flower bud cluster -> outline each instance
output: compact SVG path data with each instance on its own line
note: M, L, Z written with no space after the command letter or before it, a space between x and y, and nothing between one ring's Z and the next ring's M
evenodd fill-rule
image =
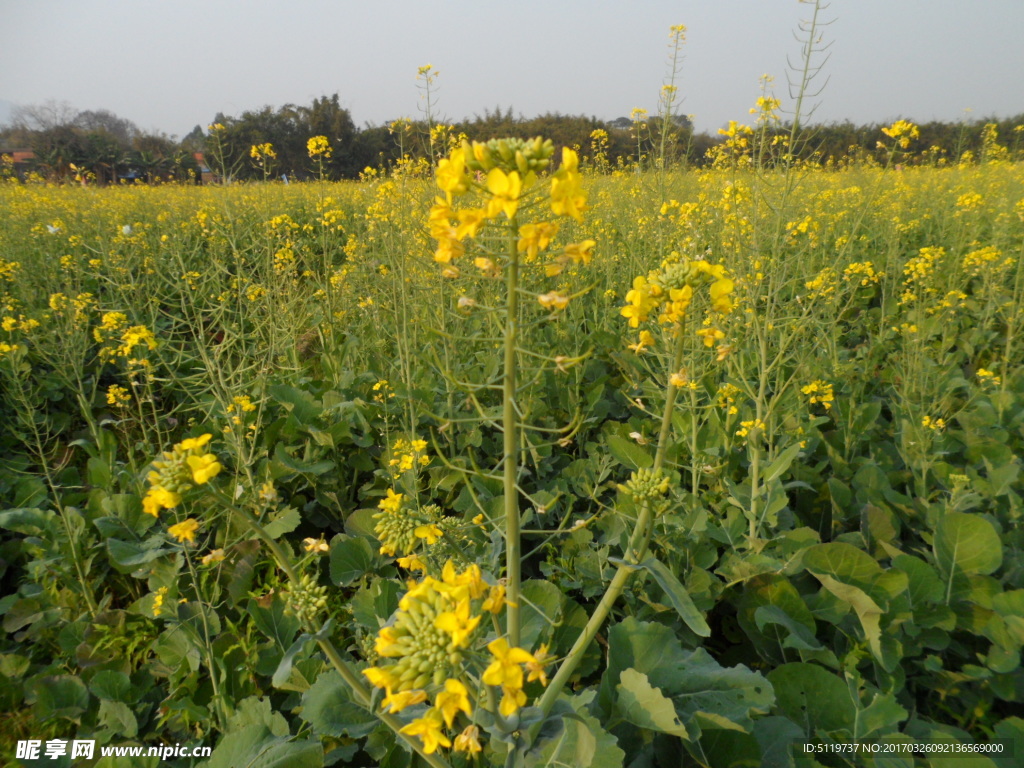
M292 582L283 595L287 606L296 616L305 621L313 621L321 611L326 610L328 593L327 588L322 585L318 584L316 576L308 573L302 575L297 582Z
M469 170L486 173L495 168L500 168L506 172L517 171L524 176L530 172L539 172L547 168L555 150L552 140L537 137L531 140L524 140L516 138L493 139L485 143L475 142L471 144L467 141L462 144L466 159L466 166Z
M402 557L411 554L418 548L421 540L425 540L428 545L434 544L444 534L439 526L444 516L437 505L427 505L416 511L409 508L404 501L404 495L388 489L386 498L377 505L381 511L372 515L375 522L374 533L381 542L380 553L385 555Z
M662 498L668 494L670 487L670 479L659 470L654 470L647 468L639 468L631 474L630 478L625 485L618 485L619 490L633 497L636 502L652 501Z

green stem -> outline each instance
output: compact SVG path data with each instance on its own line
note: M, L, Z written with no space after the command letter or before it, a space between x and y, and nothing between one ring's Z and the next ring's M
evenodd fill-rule
M636 565L645 558L653 529L653 518L650 502L643 502L624 556L603 596L571 649L553 677L537 705L545 715L549 714L559 694L582 660L585 650L596 635L625 586ZM672 416L678 390L670 379L666 391L666 400L660 430L653 470L656 474L663 467L672 421ZM679 327L673 363L669 373L676 372L681 368L685 349L685 340L682 326Z
M518 648L520 637L521 534L517 484L518 463L516 457L518 438L518 423L515 408L516 380L516 349L518 330L518 253L517 249L518 229L516 220L513 216L509 225L506 323L504 337L503 411L502 421L503 435L503 481L506 546L506 581L507 627L510 646Z

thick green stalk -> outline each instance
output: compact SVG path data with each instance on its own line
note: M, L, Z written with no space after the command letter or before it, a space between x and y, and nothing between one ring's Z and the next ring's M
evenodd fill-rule
M653 529L653 518L650 502L643 502L622 563L618 567L608 587L573 646L553 677L538 704L544 715L549 714L560 692L582 660L584 652L601 627L624 588L636 565L645 558ZM664 463L672 421L672 416L678 390L670 379L666 391L666 398L653 468L655 472L659 471ZM682 366L685 347L684 331L679 327L674 358L669 374L679 371Z
M520 606L521 550L520 517L517 482L518 421L515 409L516 381L516 348L518 332L518 278L517 223L513 216L509 225L506 321L504 339L503 412L503 485L505 518L507 630L511 647L518 647L520 640Z

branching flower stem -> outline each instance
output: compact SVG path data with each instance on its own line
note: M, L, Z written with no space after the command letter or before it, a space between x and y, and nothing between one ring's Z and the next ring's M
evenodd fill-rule
M608 587L573 646L553 677L537 705L545 715L550 713L559 695L582 660L586 649L597 634L624 589L629 577L646 556L653 528L653 516L650 501L643 501L622 562L618 567ZM662 418L653 469L656 474L664 463L678 389L670 379L667 385L665 405ZM685 348L685 340L681 326L677 329L676 346L671 371L679 370L682 366Z

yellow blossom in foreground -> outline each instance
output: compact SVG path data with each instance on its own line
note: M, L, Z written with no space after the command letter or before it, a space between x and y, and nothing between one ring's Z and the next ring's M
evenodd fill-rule
M492 197L487 204L487 216L493 218L503 211L509 220L514 217L518 209L518 202L522 189L522 180L517 170L506 174L501 168L493 168L487 173L486 186Z
M451 635L451 645L455 648L464 648L468 646L469 640L483 617L470 615L470 605L468 601L460 601L453 610L442 613L434 620L434 627Z
M445 681L444 690L438 693L435 699L435 708L441 712L447 727L451 728L459 711L463 712L468 716L472 716L472 710L468 696L468 691L464 684L458 680L450 678Z
M311 553L322 554L329 551L329 546L322 535L320 538L307 537L303 541L305 551Z
M196 532L199 527L198 522L192 518L188 518L180 523L169 527L168 532L178 541L184 543L194 543L196 538Z
M546 309L553 311L558 311L565 308L568 304L570 299L564 296L557 291L552 291L538 296L538 302Z
M153 516L157 517L161 509L168 509L177 506L181 501L181 496L177 493L166 489L161 486L153 486L149 491L143 501L143 508L144 512Z
M645 351L647 347L653 346L655 340L650 331L646 330L640 331L638 343L629 345L629 349L639 354Z
M510 647L504 638L498 638L487 645L494 659L483 674L482 681L488 685L498 685L516 688L521 688L523 684L523 671L519 664L538 661L533 655L521 648L515 647Z
M187 463L192 473L193 479L196 484L204 484L218 474L221 470L222 466L213 454L207 454L200 456L192 455L187 458Z
M423 743L424 753L429 754L436 752L439 746L449 747L452 743L442 730L443 720L441 715L436 708L431 708L421 718L417 718L407 725L400 729L401 733L413 736L419 736Z
M465 752L471 755L476 755L482 751L482 747L479 740L479 727L475 725L470 725L461 732L454 740L454 751Z
M552 212L558 215L570 216L582 224L582 214L586 207L586 197L582 191L580 176L578 169L578 156L576 152L568 148L563 148L562 164L554 175L551 182L550 205Z
M435 524L427 524L416 527L414 531L414 536L419 539L424 539L428 545L434 545L443 535L442 529Z
M443 158L439 161L436 173L436 179L438 186L447 194L449 203L453 195L461 195L468 191L469 185L469 176L466 168L465 153L461 148L452 152L448 158Z
M201 563L204 565L211 565L223 561L225 558L225 552L221 547L216 549L212 550L201 558Z
M397 558L396 563L401 567L411 571L426 573L427 567L425 563L415 553L407 556Z
M387 694L382 701L382 708L393 713L399 712L409 706L421 703L427 700L427 695L425 691L421 690L410 690L397 693L393 693L388 689Z
M154 596L152 608L154 617L159 617L162 612L162 609L165 598L169 588L165 586L158 589Z

